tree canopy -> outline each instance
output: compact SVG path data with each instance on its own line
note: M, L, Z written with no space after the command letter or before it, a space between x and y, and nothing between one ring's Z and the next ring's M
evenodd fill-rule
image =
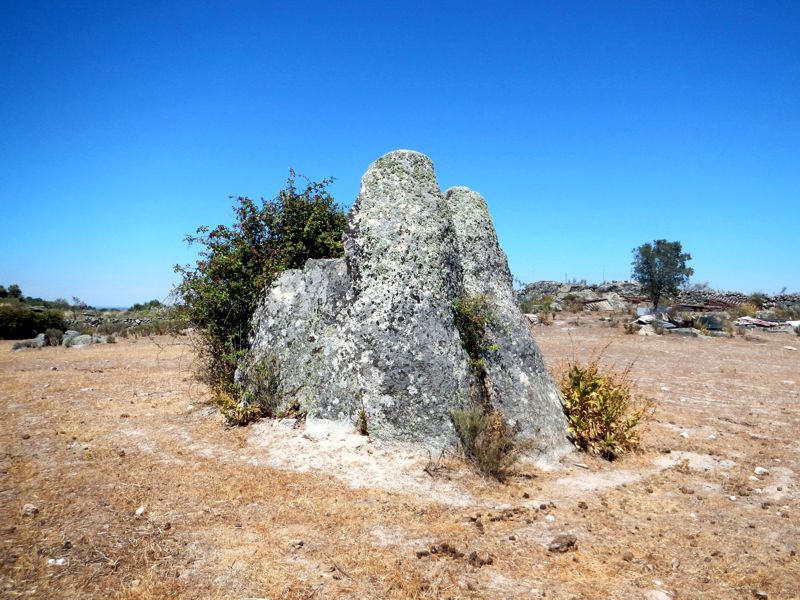
M679 288L686 283L694 272L692 268L686 266L687 261L691 260L691 255L683 252L681 243L677 241L672 242L663 239L648 243L633 249L632 276L635 281L639 282L651 297L654 309L658 307L660 300L664 297L672 297L677 295Z

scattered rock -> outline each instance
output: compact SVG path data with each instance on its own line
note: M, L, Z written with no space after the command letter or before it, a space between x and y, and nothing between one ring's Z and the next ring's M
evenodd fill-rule
M769 474L769 470L765 468L759 466L754 469L754 471L755 475L762 476L767 475Z
M468 563L474 567L479 568L485 565L489 565L493 564L493 560L492 556L487 554L483 557L479 556L476 551L472 551L468 558Z
M579 501L577 505L579 509L584 510L588 509L588 504L584 501Z
M30 439L31 435L27 433L23 433L21 436L22 439L25 440Z
M665 329L665 333L688 336L697 338L702 337L702 333L698 330L693 328L675 328L673 329Z
M141 506L137 508L135 512L135 517L140 518L145 514L146 510L145 506L141 504Z
M752 591L752 595L756 598L757 598L761 600L767 600L769 595L765 592L761 590L753 589Z
M91 344L93 343L93 339L92 335L88 335L84 334L82 335L79 334L69 339L69 344L64 344L73 347L79 347Z
M48 559L48 565L53 566L62 566L66 565L67 561L67 559L63 557L59 557L61 558L54 558Z
M296 540L291 543L291 547L294 549L299 549L303 547L304 545L304 541L302 540Z
M564 553L568 551L576 549L577 539L573 534L563 534L555 537L548 546L548 551L556 553Z
M23 506L22 511L22 515L27 517L28 516L33 516L39 513L39 509L35 505L28 503Z
M655 590L650 590L646 592L644 596L645 600L672 600L672 597L666 592L662 590L657 590L653 589Z

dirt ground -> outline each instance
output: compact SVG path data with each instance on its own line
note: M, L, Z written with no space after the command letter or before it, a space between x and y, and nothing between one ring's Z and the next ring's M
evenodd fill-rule
M206 390L192 379L192 350L178 338L123 340L116 344L9 352L12 342L0 342L0 595L4 598L627 598L800 598L800 508L797 475L800 469L800 338L778 333L729 338L627 335L592 316L560 317L553 325L536 327L535 334L551 371L558 373L573 356L585 358L607 346L602 361L622 369L632 362L637 391L655 400L656 410L643 436L643 452L611 463L574 452L551 472L520 464L505 484L483 479L453 455L431 455L422 447L377 442L345 431L293 428L291 422L261 422L246 428L224 428ZM573 536L558 549L549 547L557 536Z

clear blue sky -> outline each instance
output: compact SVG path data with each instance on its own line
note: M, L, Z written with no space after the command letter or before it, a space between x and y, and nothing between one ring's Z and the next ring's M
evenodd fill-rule
M176 279L171 266L194 259L181 237L201 226L231 221L230 195L274 196L291 166L314 179L335 175L334 196L348 207L357 196L360 176L372 160L398 147L419 150L433 158L441 188L464 184L485 195L514 275L523 280L581 278L596 281L629 277L632 248L653 239L680 240L694 258L695 278L718 288L754 291L800 290L798 223L800 219L800 3L796 2L373 2L0 2L0 284L19 283L25 294L50 298L78 296L96 306L117 306L166 296Z

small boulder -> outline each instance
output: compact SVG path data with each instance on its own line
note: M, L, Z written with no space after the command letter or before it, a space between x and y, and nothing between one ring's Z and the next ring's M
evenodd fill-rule
M70 340L69 346L74 347L88 345L93 343L93 336L84 334L85 335L79 335L72 338Z
M22 515L27 517L36 515L39 511L38 507L32 504L28 503L23 506L22 511Z
M63 346L68 346L72 345L72 341L77 337L81 335L79 331L73 330L67 330L62 337L62 342L61 342Z
M559 553L564 553L576 549L577 538L571 534L563 534L555 537L549 544L548 549L550 552Z

